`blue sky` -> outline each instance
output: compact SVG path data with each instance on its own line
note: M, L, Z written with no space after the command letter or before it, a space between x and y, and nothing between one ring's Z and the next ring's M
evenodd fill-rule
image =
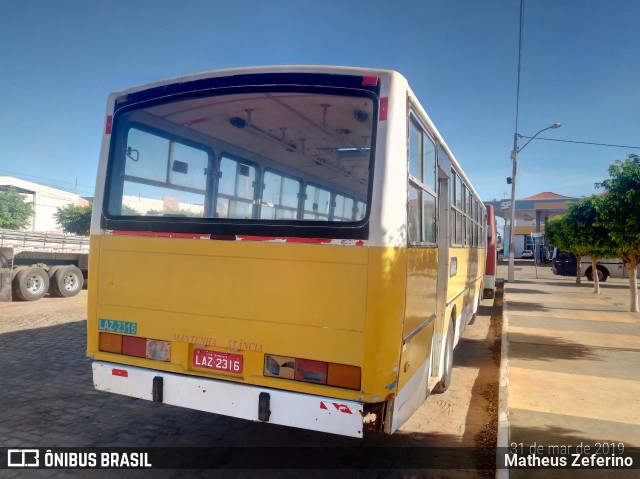
M511 196L505 177L510 176L515 118L519 12L520 0L323 0L112 0L107 2L94 0L0 0L0 175L16 176L89 196L93 195L107 95L112 91L172 76L231 67L277 64L327 64L377 67L397 70L404 74L484 201ZM530 136L557 121L564 126L540 136L569 140L640 146L640 2L633 0L528 0L526 4L520 102L519 133ZM640 150L601 147L535 140L520 153L517 197L522 198L547 190L571 197L595 193L594 183L606 179L608 164Z

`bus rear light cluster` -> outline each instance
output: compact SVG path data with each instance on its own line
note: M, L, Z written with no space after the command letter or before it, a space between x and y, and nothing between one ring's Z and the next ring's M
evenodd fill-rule
M265 354L264 375L268 377L276 377L298 381L332 386L356 390L360 390L361 382L361 371L360 367L348 365L273 355Z
M99 350L101 351L163 361L170 361L171 357L171 343L168 341L157 340L132 336L128 336L104 332L100 332L99 337Z

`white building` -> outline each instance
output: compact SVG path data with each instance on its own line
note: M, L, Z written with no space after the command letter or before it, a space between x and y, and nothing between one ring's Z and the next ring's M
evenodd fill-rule
M132 196L124 195L122 199L122 204L135 210L139 213L143 215L153 211L161 213L172 212L190 212L197 216L202 216L204 209L203 204L193 204L180 202L179 199L169 196L165 196L161 199L155 199L136 196Z
M55 221L53 214L60 208L71 204L84 206L90 204L87 200L76 194L16 178L7 176L0 176L0 191L4 191L11 187L13 187L27 198L27 202L34 204L34 214L28 229L41 232L62 232L61 228Z

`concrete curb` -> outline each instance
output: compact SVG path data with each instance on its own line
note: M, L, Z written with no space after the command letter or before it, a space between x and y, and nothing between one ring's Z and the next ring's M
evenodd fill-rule
M508 395L508 386L509 382L508 373L508 367L509 363L508 356L508 323L507 288L508 283L504 280L503 293L503 318L501 344L501 358L500 369L499 392L498 418L497 441L497 455L500 451L504 451L509 447L510 433ZM496 457L496 479L509 479L509 469L498 467L504 462L500 458Z

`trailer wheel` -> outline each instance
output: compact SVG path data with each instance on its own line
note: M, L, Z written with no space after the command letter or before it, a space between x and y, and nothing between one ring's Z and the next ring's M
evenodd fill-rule
M82 290L84 283L83 275L81 270L75 266L71 265L67 265L55 269L51 277L51 292L54 296L61 297L71 297L77 295Z
M13 279L12 286L13 296L19 300L28 301L33 301L38 300L45 296L49 288L49 277L46 271L38 267L25 267L18 272Z
M447 334L444 357L444 370L442 378L434 387L433 392L436 393L444 393L449 387L451 383L453 364L454 336L455 332L454 327L454 321L452 316L449 323Z
M599 265L597 267L597 272L599 280L599 282L606 282L607 279L609 275L607 269ZM589 281L593 281L594 277L593 272L591 267L589 267L586 272L586 276Z
M11 279L13 282L13 280L20 271L26 268L26 266L17 266L19 267L14 267L11 271Z
M47 272L50 279L51 279L56 270L57 270L64 266L59 265L55 265L55 266L50 267Z

